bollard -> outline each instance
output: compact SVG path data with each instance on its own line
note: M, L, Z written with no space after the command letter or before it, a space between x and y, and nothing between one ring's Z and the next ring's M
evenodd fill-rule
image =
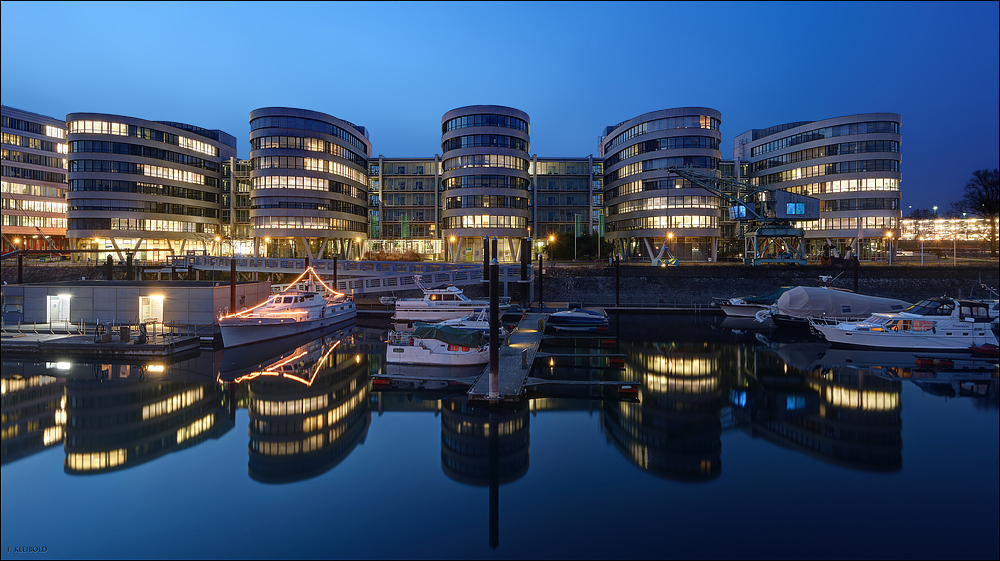
M527 357L527 349L522 349L522 369L526 369L528 368Z

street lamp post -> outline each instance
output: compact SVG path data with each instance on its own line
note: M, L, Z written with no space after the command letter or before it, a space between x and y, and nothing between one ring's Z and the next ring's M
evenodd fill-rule
M553 259L553 247L552 247L555 241L555 237L552 233L549 236L549 258L551 262Z
M893 255L892 242L893 234L891 230L886 231L887 241L887 260L889 265L892 266L892 259Z
M922 236L920 237L921 247L921 266L925 265L924 264L924 237Z

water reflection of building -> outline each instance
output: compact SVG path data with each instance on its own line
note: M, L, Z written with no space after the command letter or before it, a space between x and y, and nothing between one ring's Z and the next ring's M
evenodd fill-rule
M623 379L641 381L641 403L605 400L601 420L602 428L609 439L640 468L659 476L697 481L712 479L721 473L721 396L720 351L709 345L700 343L658 344L625 344L621 347L626 355Z
M369 426L367 360L356 354L352 336L340 341L324 340L318 355L308 354L281 366L282 376L260 376L250 380L249 475L256 480L269 483L278 483L306 479L331 469L349 454L359 442L363 442Z
M101 373L93 379L73 378L66 381L67 415L65 472L73 474L97 473L127 468L200 443L210 438L217 438L234 426L227 413L223 393L217 384L204 384L142 381L138 367L127 365L97 365Z
M5 375L0 381L0 393L2 393L2 453L0 453L0 464L6 464L28 456L54 445L62 443L66 418L64 387L65 381L50 375L38 374L27 376L12 373L12 364L4 362L3 366Z
M783 446L803 451L825 461L856 469L891 471L902 469L901 383L881 378L833 368L817 368L805 374L805 385L819 396L818 410L799 416L756 418L753 423L753 434Z
M446 398L442 411L442 469L449 478L464 484L479 486L490 486L490 438L494 430L498 432L499 441L498 454L499 485L517 480L527 473L529 465L529 408L492 413L495 427L491 424L491 413L486 409L469 405L466 396Z

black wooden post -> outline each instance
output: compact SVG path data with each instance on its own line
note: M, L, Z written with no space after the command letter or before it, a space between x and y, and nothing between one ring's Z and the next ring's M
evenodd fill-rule
M496 402L499 398L499 329L500 323L499 300L499 262L494 258L490 264L491 273L490 280L490 315L489 319L490 325L489 353L490 359L489 400Z
M237 275L236 260L234 257L230 257L230 272L231 276L230 287L230 312L231 314L236 312L236 284Z
M126 253L126 280L130 281L134 280L133 257L133 253Z
M543 256L539 253L538 260L538 281L539 301L540 305L539 310L540 313L544 313L544 302L543 279L544 278L543 271Z
M106 259L105 274L106 280L113 280L113 260L111 255L109 254Z
M490 279L490 274L489 265L490 261L489 256L489 239L486 235L483 238L483 282L488 282Z
M18 284L23 284L23 261L24 255L23 251L19 251L17 255L17 279Z
M615 306L618 307L620 306L620 261L616 256L615 261Z

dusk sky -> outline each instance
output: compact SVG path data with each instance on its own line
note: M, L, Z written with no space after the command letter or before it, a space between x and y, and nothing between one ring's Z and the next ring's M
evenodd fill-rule
M73 112L111 113L151 120L177 121L230 133L238 139L239 157L249 157L249 112L260 107L283 106L319 111L367 127L376 154L399 157L440 155L441 115L454 108L476 104L507 105L527 112L531 119L531 152L543 156L596 156L598 138L603 128L651 111L686 106L704 106L722 111L722 158L732 158L734 137L750 129L861 113L889 112L902 114L902 211L938 205L942 210L958 199L973 170L998 167L1000 128L1000 2L670 3L650 2L536 3L356 3L234 2L230 3L4 2L0 22L2 104L58 118Z

